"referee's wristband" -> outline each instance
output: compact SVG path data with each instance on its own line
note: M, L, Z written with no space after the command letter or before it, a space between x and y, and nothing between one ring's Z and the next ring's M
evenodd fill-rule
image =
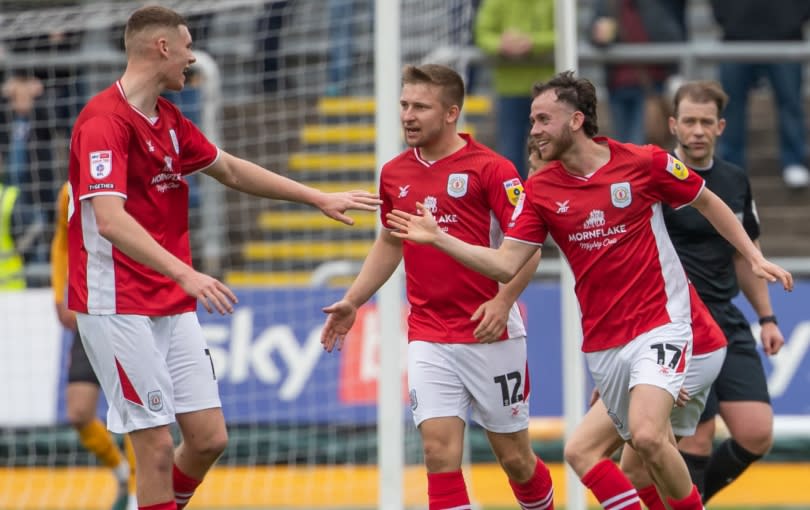
M778 324L777 319L775 315L770 315L766 316L760 317L758 321L761 326L767 323L772 323L776 325Z

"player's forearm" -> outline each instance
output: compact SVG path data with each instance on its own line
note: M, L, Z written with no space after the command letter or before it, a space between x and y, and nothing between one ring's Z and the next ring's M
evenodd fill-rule
M501 286L498 293L498 297L511 305L515 302L533 279L539 265L542 253L538 250L523 266L517 274L506 284Z
M499 251L488 247L472 245L441 231L433 244L437 248L446 253L468 267L482 274L502 283L507 283L515 276L520 268L520 264L512 264L508 257L502 256Z
M261 197L302 203L314 206L319 208L324 194L320 191L261 167L251 162L223 152L222 157L222 166L216 164L208 173L225 185L242 192Z
M132 259L176 281L193 269L181 260L161 246L134 218L122 208L118 209L108 210L101 214L96 209L96 215L99 233L120 251Z
M762 259L762 254L752 241L731 209L718 197L708 189L704 189L700 196L693 204L724 238L736 248L738 252L750 263Z
M367 302L392 275L402 259L402 250L401 241L394 239L382 239L387 235L384 231L375 241L358 274L343 298L358 307Z

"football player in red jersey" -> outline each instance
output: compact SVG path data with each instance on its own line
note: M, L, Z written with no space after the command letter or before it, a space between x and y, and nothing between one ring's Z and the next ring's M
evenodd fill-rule
M237 190L259 196L300 202L315 206L332 219L351 224L347 209L375 210L380 202L376 196L362 191L327 194L291 180L216 148L174 105L159 95L165 90L182 90L189 67L195 60L187 21L175 12L157 5L138 9L129 17L124 36L128 64L120 79L90 100L75 121L70 147L69 180L71 190L68 235L70 270L68 304L75 312L87 354L109 403L108 428L114 432L130 434L138 467L137 496L139 505L154 510L182 509L228 442L213 365L196 313L198 301L210 312L231 313L237 298L223 283L194 269L191 264L188 217L188 186L183 176L200 171ZM183 440L175 450L169 426L177 421Z
M471 408L473 419L483 427L521 508L540 510L553 509L553 486L547 466L533 453L528 433L529 418L528 405L529 386L525 329L515 302L536 271L539 255L505 286L464 267L435 248L403 241L393 235L384 213L396 208L416 211L416 203L423 203L433 211L441 228L473 244L483 246L497 245L523 189L514 164L456 129L465 96L462 78L449 67L429 64L404 67L400 103L400 118L408 149L382 166L380 181L383 227L358 276L341 300L323 309L329 315L322 333L322 342L327 351L340 346L353 324L358 307L370 299L404 259L408 304L408 383L414 420L422 439L428 482L429 509L471 509L461 469L465 421Z
M672 510L702 509L701 498L674 443L669 416L683 383L692 350L689 294L686 275L667 234L661 209L664 202L675 208L692 205L742 254L758 277L781 282L787 291L793 289L792 275L766 260L749 238L729 208L705 186L702 178L660 148L625 144L597 136L596 93L592 84L568 71L535 86L530 119L542 158L551 162L529 180L503 244L497 249L471 245L439 229L431 211L420 204L418 214L398 209L386 215L395 237L436 247L470 267L500 281L509 281L538 250L548 235L553 236L573 270L582 318L583 346L587 364L614 426L605 427L604 409L590 409L566 445L566 460L605 507L640 508L636 491L608 456L616 449L601 449L607 438L614 437L616 444L629 440L649 469Z

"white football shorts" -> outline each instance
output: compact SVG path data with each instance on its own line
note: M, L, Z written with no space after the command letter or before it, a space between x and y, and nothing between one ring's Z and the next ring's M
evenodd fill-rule
M631 389L640 384L652 385L667 390L675 400L684 382L692 351L692 331L690 323L669 323L653 329L637 337L625 345L602 351L585 353L586 361L595 384L618 432L624 440L630 440L630 433L628 415Z
M151 317L136 315L97 315L77 314L78 325L87 354L109 404L106 427L113 432L122 433L174 423L176 414L221 407L214 366L196 314L189 312L173 316Z
M685 377L684 386L688 393L690 398L684 407L674 407L671 416L671 423L674 434L679 437L686 437L694 435L713 383L722 368L726 353L726 346L712 352L692 357Z
M528 396L530 388L527 364L526 337L518 337L489 344L471 343L439 343L413 340L408 344L408 387L414 422L417 427L425 420L432 418L457 416L466 422L471 407L472 418L486 430L497 433L512 433L528 428L529 420Z

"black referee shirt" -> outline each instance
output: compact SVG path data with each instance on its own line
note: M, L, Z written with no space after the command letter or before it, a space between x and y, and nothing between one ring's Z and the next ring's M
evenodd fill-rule
M728 301L735 297L739 291L733 260L736 249L718 233L710 223L694 208L689 206L676 210L663 204L664 218L670 237L688 275L702 299L709 302ZM735 165L714 157L712 166L707 169L694 169L706 182L706 186L723 200L735 214L752 240L756 240L760 234L759 221L752 196L750 182L744 170Z

